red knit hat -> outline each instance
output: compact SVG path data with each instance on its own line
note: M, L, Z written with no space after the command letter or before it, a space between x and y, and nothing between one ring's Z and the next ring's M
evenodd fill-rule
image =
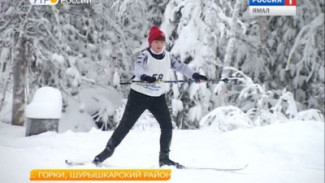
M149 44L149 47L153 41L156 40L164 40L165 42L165 34L159 29L160 28L156 26L153 26L150 28L148 40Z

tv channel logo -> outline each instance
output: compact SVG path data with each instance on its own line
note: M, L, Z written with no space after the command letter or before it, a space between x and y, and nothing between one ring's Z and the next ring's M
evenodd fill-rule
M64 3L77 5L80 4L91 4L91 1L93 0L30 0L31 5L55 5L59 3L62 4Z
M60 0L30 0L31 5L56 5L59 1Z
M255 16L295 16L296 14L296 0L249 0L249 9L250 15Z

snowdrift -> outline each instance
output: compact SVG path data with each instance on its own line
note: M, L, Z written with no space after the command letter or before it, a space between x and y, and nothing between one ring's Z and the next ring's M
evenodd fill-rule
M324 183L324 123L312 121L292 121L285 123L277 123L267 126L235 130L223 133L211 130L174 130L173 144L171 150L171 158L187 166L206 167L217 167L226 168L249 163L248 167L244 170L235 173L204 170L181 170L173 169L170 182L178 183L182 182L193 183L235 182L248 183L258 182L269 183ZM69 131L62 134L51 132L44 133L36 136L24 137L24 128L11 126L0 122L0 161L2 165L0 169L0 183L24 183L29 182L29 174L32 169L53 168L69 168L64 164L64 159L81 160L91 160L105 145L112 132L105 132L94 129L87 133L81 132L77 133ZM158 159L160 130L156 127L146 130L132 130L118 148L113 156L103 163L118 168L158 168ZM87 165L79 168L98 168L91 165Z

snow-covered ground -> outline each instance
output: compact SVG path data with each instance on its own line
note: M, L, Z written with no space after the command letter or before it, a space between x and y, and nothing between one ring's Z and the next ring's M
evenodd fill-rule
M187 166L227 168L248 163L248 167L244 170L237 172L222 172L207 170L172 170L172 176L169 182L184 183L213 183L217 182L224 183L240 182L247 183L324 183L324 123L312 121L292 121L285 123L277 123L267 126L221 133L217 133L213 130L174 130L171 158ZM69 131L61 134L50 132L35 136L24 137L25 131L24 127L15 127L0 122L0 183L24 183L29 182L29 174L31 169L50 168L69 168L64 164L64 159L81 160L90 160L101 151L112 132L104 132L95 129L87 133L77 133ZM157 156L159 149L159 129L149 129L144 131L140 130L132 130L118 148L113 156L104 163L119 168L158 168ZM92 165L76 168L97 168Z

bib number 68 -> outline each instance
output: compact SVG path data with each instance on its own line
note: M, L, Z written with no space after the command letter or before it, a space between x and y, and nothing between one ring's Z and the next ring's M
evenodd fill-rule
M162 81L163 79L163 74L153 74L153 78L154 76L157 80L158 81Z

